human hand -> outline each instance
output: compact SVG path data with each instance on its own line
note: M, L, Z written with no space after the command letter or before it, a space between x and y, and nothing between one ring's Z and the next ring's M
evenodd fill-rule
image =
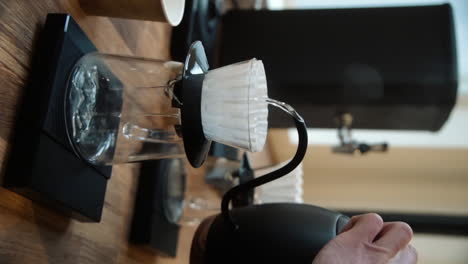
M353 217L338 236L329 242L319 253L314 260L312 264L390 264L413 264L417 263L417 251L408 243L412 240L413 232L408 224L401 222L388 222L384 223L381 217L376 214L366 214Z

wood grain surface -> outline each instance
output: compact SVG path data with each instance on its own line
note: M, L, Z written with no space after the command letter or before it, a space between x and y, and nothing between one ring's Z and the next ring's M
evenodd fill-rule
M105 206L101 223L82 223L64 216L57 212L0 187L0 263L169 263L188 263L189 250L194 227L182 227L178 252L178 258L172 259L127 244L127 235L132 213L138 168L138 165L119 165L114 167L112 178L109 183L105 200ZM15 117L28 74L34 41L37 33L45 21L46 15L55 12L71 14L101 52L161 59L169 59L169 48L171 29L169 25L161 23L87 16L82 11L77 0L1 0L0 5L0 173L4 173L6 158L8 154ZM203 172L192 168L189 172L188 190L194 194L202 193L206 196L217 196L202 184Z

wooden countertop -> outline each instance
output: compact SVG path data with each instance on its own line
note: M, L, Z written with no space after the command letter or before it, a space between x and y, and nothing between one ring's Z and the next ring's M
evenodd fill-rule
M113 174L108 186L105 201L105 206L101 223L81 223L8 190L0 186L0 263L159 263L188 263L189 250L194 228L188 227L182 228L177 258L173 260L127 244L127 235L132 213L138 165L119 165L114 167ZM43 24L48 13L70 13L101 52L161 59L169 59L169 48L171 29L169 25L161 23L86 16L80 8L77 0L52 0L30 1L5 0L0 3L0 174L4 174L6 159L9 150L13 124L30 66L31 54L36 33ZM202 192L206 195L215 195L202 184L203 173L199 170L190 169L188 187L191 192Z

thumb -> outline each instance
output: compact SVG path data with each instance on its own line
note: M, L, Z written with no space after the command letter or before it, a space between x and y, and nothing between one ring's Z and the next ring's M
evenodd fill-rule
M343 229L340 235L344 235L349 236L357 240L369 242L372 242L379 233L384 225L383 220L378 214L372 213L368 213L370 214L366 214L352 217L348 223Z

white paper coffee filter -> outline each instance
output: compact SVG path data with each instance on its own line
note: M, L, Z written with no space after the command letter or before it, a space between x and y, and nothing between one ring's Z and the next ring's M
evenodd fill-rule
M214 141L255 152L262 150L266 140L268 124L267 86L265 70L262 61L251 59L251 60L230 65L209 71L206 75L203 83L201 103L201 114L203 130L206 138Z

